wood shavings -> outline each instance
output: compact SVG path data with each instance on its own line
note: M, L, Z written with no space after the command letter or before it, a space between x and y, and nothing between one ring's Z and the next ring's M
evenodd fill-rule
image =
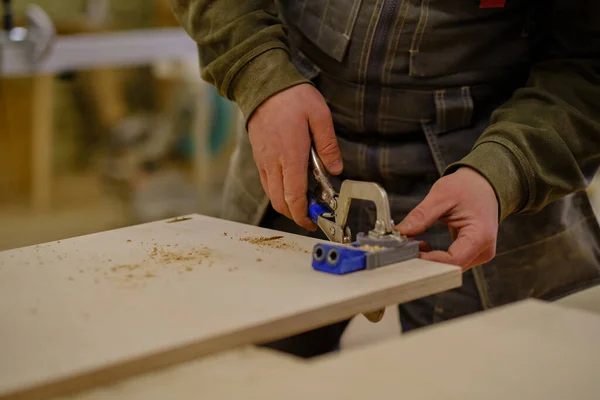
M246 237L239 239L242 241L247 242L251 244L258 244L258 245L274 241L279 240L283 238L283 236L274 236L268 237L261 236L257 237Z
M160 276L162 271L171 271L175 270L179 275L194 271L195 267L199 265L206 265L210 267L213 262L213 251L205 246L184 251L175 252L169 250L178 245L154 245L148 255L141 263L117 265L110 268L110 274L105 270L103 271L105 278L111 281L120 283L130 287L143 286L145 281L151 278L155 278Z
M115 266L111 268L111 271L116 272L121 270L132 271L136 270L136 269L140 268L140 264L124 264L126 265L121 265Z
M307 254L311 253L306 250L302 248L295 243L291 242L286 242L281 240L285 236L272 236L268 237L262 236L254 237L250 236L241 238L238 240L245 242L265 248L270 248L284 250L291 250L296 251L303 252Z
M358 247L361 251L362 250L370 252L374 252L383 250L384 248L383 246L375 245L363 245Z
M172 219L168 221L166 222L168 223L175 223L190 220L193 218L189 217L179 217L177 218Z

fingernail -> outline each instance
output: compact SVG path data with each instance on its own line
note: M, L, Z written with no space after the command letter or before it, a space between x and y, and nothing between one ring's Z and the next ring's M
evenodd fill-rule
M341 160L337 160L330 164L329 168L328 168L331 173L336 174L341 173L343 168L343 165Z
M401 230L410 230L412 229L412 225L410 222L406 221L402 221L398 226L398 229Z

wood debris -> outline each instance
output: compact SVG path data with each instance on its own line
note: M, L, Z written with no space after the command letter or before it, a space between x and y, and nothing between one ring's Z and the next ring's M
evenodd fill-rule
M283 236L272 236L270 237L261 236L257 237L246 237L239 239L242 241L247 242L251 244L258 244L258 245L270 242L279 240L283 238Z
M190 217L176 217L178 218L174 218L166 222L169 223L175 223L189 220L193 219Z

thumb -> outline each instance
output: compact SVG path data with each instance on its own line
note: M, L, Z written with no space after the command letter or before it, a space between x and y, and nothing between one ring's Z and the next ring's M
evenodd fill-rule
M430 192L420 204L411 211L397 227L397 228L403 235L412 236L420 235L454 207L455 203L434 186Z
M340 174L343 169L343 163L341 154L335 134L331 113L325 103L323 109L318 112L313 113L309 119L309 124L316 151L328 172L334 175Z

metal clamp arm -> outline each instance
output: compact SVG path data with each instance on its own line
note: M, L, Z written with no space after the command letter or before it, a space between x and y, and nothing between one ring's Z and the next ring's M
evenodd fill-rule
M370 236L379 237L392 234L397 234L394 230L394 223L392 219L387 193L380 185L372 182L365 182L350 180L345 180L342 183L337 203L336 218L336 223L340 226L344 227L347 223L347 219L351 202L354 199L372 201L375 205L377 214L375 228L369 232Z

